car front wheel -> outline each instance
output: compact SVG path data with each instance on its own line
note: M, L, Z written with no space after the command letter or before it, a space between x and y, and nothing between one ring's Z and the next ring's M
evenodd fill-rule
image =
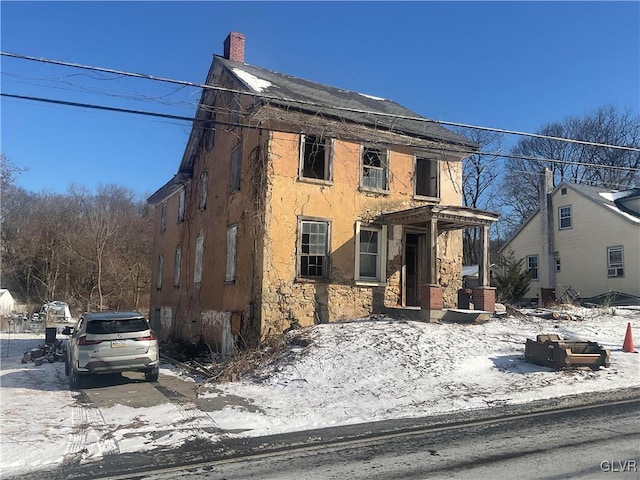
M159 368L157 367L153 367L153 368L145 372L145 380L149 382L157 382L159 377Z

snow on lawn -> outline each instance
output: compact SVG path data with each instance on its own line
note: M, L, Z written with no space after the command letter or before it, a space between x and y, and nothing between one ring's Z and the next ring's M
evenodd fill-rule
M216 411L206 411L168 401L152 407L132 408L124 397L121 405L100 409L78 404L79 393L69 393L62 363L21 364L22 353L44 342L41 334L0 334L0 409L2 417L0 444L0 475L46 467L77 455L89 461L110 453L142 451L152 448L181 445L186 439L201 438L216 440L222 434L203 427L218 426L225 436L253 436L387 419L415 417L466 409L475 409L579 393L640 386L640 355L621 352L627 323L632 322L634 339L640 339L640 308L618 308L613 310L571 310L584 317L582 321L546 320L537 317L493 319L481 325L437 324L385 319L357 320L310 327L289 333L300 340L289 344L280 360L261 369L258 374L235 382L197 385L201 397L225 397ZM592 340L611 350L611 366L597 371L556 371L524 362L524 341L541 333L554 333L565 339ZM176 375L176 370L162 367L161 376ZM183 379L196 385L189 376Z
M232 407L216 414L216 423L223 428L247 428L245 435L262 435L304 429L388 419L425 416L464 409L474 409L588 392L640 386L640 355L621 352L627 323L635 321L634 338L640 338L640 310L618 308L613 316L610 310L573 309L571 313L582 315L582 321L548 320L535 317L494 319L481 325L441 324L387 320L365 320L315 326L301 331L302 336L311 342L307 347L292 347L290 359L260 373L261 380L246 379L238 382L216 385L217 392L203 395L236 395L250 399L261 408L261 413L251 413ZM524 362L524 341L541 333L556 333L560 338L598 341L600 345L611 350L611 366L597 371L556 371Z

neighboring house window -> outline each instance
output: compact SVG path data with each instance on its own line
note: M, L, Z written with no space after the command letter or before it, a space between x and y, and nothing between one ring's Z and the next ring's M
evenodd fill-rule
M181 265L181 246L177 246L175 250L174 267L174 287L180 287Z
M567 189L566 187L562 187L561 190L561 195L564 196L567 194Z
M226 269L225 282L234 282L236 275L237 237L237 231L238 227L236 223L235 225L229 226L227 230L227 240L226 263Z
M607 277L624 277L624 269L623 246L616 246L614 247L607 247Z
M184 220L185 204L185 198L186 196L184 188L180 191L179 195L178 214L178 222L183 222Z
M361 186L368 189L380 190L384 191L388 190L388 155L387 151L370 147L363 147L362 152L362 175Z
M530 273L532 281L533 280L537 280L538 278L538 255L533 255L531 256L527 256L527 269Z
M300 159L299 174L300 178L329 181L331 180L331 163L332 139L319 136L309 135L301 135Z
M159 291L162 287L163 277L163 254L158 255L158 266L157 270L156 287Z
M555 271L557 272L561 272L561 261L559 257L555 257Z
M299 220L299 227L298 250L298 273L300 277L315 278L325 278L329 276L329 253L330 223L326 221Z
M230 191L233 192L240 190L241 167L242 163L242 148L240 145L232 151L231 158L231 172Z
M415 194L418 196L439 197L439 174L438 161L437 159L423 158L416 158L415 185Z
M572 228L572 206L563 206L559 208L559 228L560 230L564 229L568 229Z
M196 243L195 261L194 272L194 283L198 283L202 281L203 258L204 236L198 236Z
M166 231L167 217L167 206L166 202L162 204L161 209L161 220L160 231L161 233Z
M376 227L370 226L362 227L360 222L356 222L356 239L355 280L359 281L386 282L386 248L387 226Z
M207 198L208 172L205 170L200 174L199 183L199 208L202 209L206 208Z

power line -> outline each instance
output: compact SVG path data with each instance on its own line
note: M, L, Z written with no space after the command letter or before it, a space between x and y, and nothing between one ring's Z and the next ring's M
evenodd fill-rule
M0 52L0 55L14 58L94 71L175 84L230 93L234 93L271 100L315 107L323 107L324 105L313 102L265 94L232 89L223 87L161 77L148 74L138 73L62 61L7 52ZM397 114L393 114L339 106L331 106L334 110L391 118L402 119L465 128L522 136L552 140L598 147L640 152L640 148L586 141L526 132L473 125Z
M217 125L255 129L265 129L262 126L236 122L224 122L208 118L204 119L154 112L91 104L45 98L11 94L0 92L0 96L10 98L40 102L66 106L124 113L191 122L197 122L206 125ZM466 150L454 149L455 152L464 154L473 155L493 156L507 158L521 159L531 161L555 163L580 166L591 167L634 172L640 172L640 168L594 164L585 162L571 161L529 156L508 154L499 152L478 152L474 150ZM279 131L298 134L300 132L278 128ZM446 148L438 147L439 150L446 151L450 151Z

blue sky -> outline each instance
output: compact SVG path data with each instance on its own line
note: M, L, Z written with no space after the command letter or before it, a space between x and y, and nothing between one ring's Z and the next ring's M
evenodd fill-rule
M585 114L604 104L640 111L640 2L352 2L0 2L2 51L203 83L213 54L222 54L222 44L229 31L240 31L246 35L245 59L246 63L338 87L392 99L428 118L530 132L547 123ZM64 192L72 182L93 190L100 184L116 183L135 190L143 199L172 178L181 160L190 127L189 123L1 98L1 150L15 165L29 169L18 177L18 184L30 191ZM192 116L200 94L199 90L1 57L1 92Z

